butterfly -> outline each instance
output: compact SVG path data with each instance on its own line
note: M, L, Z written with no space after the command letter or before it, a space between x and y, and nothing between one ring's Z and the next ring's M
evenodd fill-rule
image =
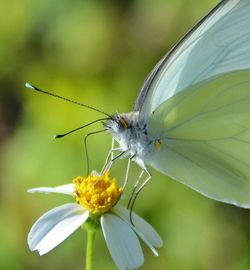
M63 98L64 99L103 113L107 117L92 122L91 124L104 119L104 128L113 136L112 147L103 170L109 168L116 158L129 157L126 177L124 187L127 183L130 161L134 160L142 169L141 177L145 171L148 176L140 187L135 186L134 193L130 202L132 207L137 195L151 178L150 166L173 179L182 183L204 195L213 199L245 208L250 208L250 0L223 0L212 10L165 55L154 68L144 83L137 98L132 112L110 115L93 107ZM26 87L60 98L60 96L47 92L27 83ZM61 137L81 128L81 127L57 137ZM119 144L118 148L114 148L114 140ZM120 151L118 155L114 157L114 151Z
M131 160L136 161L143 171L147 172L148 177L144 184L151 178L150 166L210 198L241 207L250 208L250 0L223 0L188 33L181 40L171 51L162 58L152 71L144 83L137 98L132 112L113 115L104 125L118 143L122 155L129 155Z

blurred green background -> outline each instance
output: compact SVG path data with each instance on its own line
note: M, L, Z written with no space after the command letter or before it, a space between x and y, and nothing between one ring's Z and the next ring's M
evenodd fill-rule
M25 89L24 82L29 81L44 89L97 107L109 113L130 111L140 87L147 75L160 58L176 43L178 39L216 4L216 0L136 0L132 1L54 0L35 1L31 0L0 0L1 5L0 16L0 197L0 269L52 269L83 269L85 246L85 236L83 231L78 230L62 244L43 257L29 251L26 240L29 229L41 214L54 207L69 201L67 197L56 195L34 195L26 193L27 188L47 185L52 186L68 183L74 177L85 173L86 165L83 149L83 134L102 128L100 124L58 140L53 139L54 134L65 132L100 117L98 113ZM157 259L144 245L145 263L140 269L229 269L250 269L250 211L215 202L154 171L154 177L136 202L135 210L152 224L162 236L164 244ZM111 143L110 135L101 134L89 139L91 168L100 170ZM100 231L96 240L95 269L116 269L106 247ZM113 174L122 181L126 164L120 160L113 170ZM129 183L134 182L139 172L137 166L133 164Z

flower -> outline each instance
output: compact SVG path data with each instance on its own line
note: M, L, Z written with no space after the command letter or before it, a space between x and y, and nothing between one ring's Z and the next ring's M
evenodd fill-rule
M117 204L123 190L117 186L115 179L110 179L108 171L101 176L94 172L85 178L79 176L73 180L73 184L69 184L56 187L41 187L28 190L27 192L60 193L74 196L76 202L62 205L51 210L40 217L31 228L27 239L29 247L32 251L37 250L41 256L50 251L62 242L79 227L93 218L98 221L102 229L107 246L114 261L119 269L134 269L143 264L144 259L138 236L144 241L156 256L158 256L156 249L162 246L162 240L158 234L149 223L134 213L133 214L133 225L130 221L130 212L125 208Z
M109 174L110 173L106 172L101 176L95 173L90 174L86 179L80 176L75 178L73 182L75 185L75 192L76 201L88 210L93 214L100 214L104 213L109 210L112 206L116 204L122 192L122 188L119 188L116 183L115 179L109 179Z

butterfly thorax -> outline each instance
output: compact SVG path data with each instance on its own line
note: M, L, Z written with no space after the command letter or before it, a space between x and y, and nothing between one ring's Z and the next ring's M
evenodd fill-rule
M129 113L116 114L104 124L105 128L109 131L116 141L119 143L121 151L125 152L133 157L133 158L140 166L144 168L145 166L142 158L146 155L145 150L149 148L145 146L151 143L147 135L147 129L146 125L139 121L139 112L131 112Z

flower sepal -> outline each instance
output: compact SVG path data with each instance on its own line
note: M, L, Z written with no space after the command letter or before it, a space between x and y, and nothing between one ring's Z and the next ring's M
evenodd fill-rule
M100 220L100 216L98 215L96 215L90 214L88 218L81 226L82 228L88 232L89 231L96 231L101 228Z

